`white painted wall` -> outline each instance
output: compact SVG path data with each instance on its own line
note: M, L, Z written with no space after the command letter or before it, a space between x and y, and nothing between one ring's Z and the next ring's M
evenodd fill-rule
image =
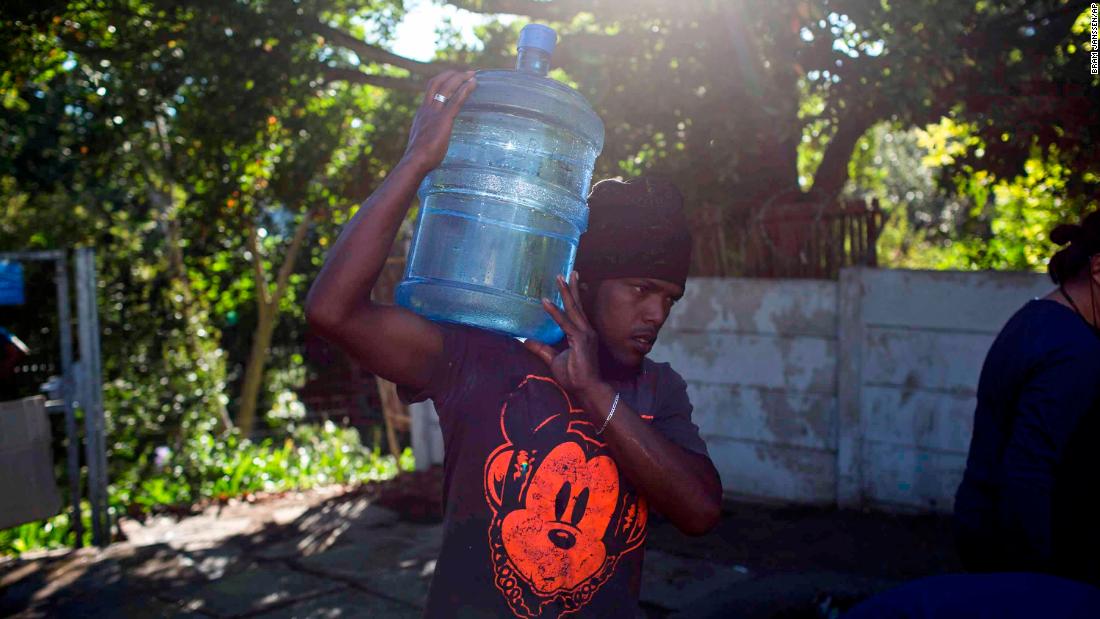
M843 273L839 283L839 339L849 361L840 377L846 387L839 392L838 502L842 505L876 505L891 508L950 511L965 465L972 428L976 389L985 355L1004 323L1026 302L1053 289L1048 279L1041 274L994 272L928 272L857 269Z
M986 352L1003 323L1030 298L1047 293L1051 284L1039 274L931 272L854 269L845 271L839 282L809 280L691 279L652 356L671 363L687 380L698 423L728 492L789 501L922 510L949 511L966 462L979 371Z
M835 498L836 343L836 282L820 281L697 278L689 281L683 299L676 305L651 357L668 362L688 381L689 393L695 409L693 415L728 491L755 496L829 503Z
M414 457L414 468L418 471L424 471L435 465L442 465L444 461L443 438L438 416L432 401L428 400L408 405L410 417L410 436Z

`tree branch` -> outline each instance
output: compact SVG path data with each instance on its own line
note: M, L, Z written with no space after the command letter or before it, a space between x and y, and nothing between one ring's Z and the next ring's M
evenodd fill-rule
M259 302L259 311L262 315L266 310L270 303L270 297L263 268L256 228L256 224L249 225L248 243L252 257L253 273L257 298Z
M393 90L416 93L422 92L426 82L413 78L402 78L391 76L369 74L355 69L347 68L326 67L322 68L322 78L327 82L346 82L354 84L370 85Z
M839 121L837 131L827 145L822 161L815 172L811 190L829 203L838 196L848 178L848 166L855 146L860 137L873 125L877 117L867 109L842 116Z
M569 22L582 12L613 18L622 15L624 10L629 10L634 17L640 14L681 15L689 11L696 12L701 8L708 7L715 3L692 0L674 5L666 0L633 0L626 8L621 0L447 0L448 4L470 12L493 15L502 14L524 16L534 20L550 22Z
M361 40L344 31L319 21L312 21L309 25L311 30L340 47L344 48L355 53L362 63L371 62L389 65L407 70L414 74L429 77L454 66L447 63L425 62L407 58Z
M278 306L287 288L287 283L292 272L312 220L315 208L311 207L303 215L288 246L283 263L277 276L274 294L271 301L274 310L278 312Z
M990 33L1000 33L1011 34L1028 25L1035 26L1037 30L1041 28L1048 28L1061 20L1068 19L1069 24L1073 22L1079 14L1088 8L1089 3L1081 0L1072 0L1044 14L1030 13L1026 11L1019 11L1008 13L988 21L982 29ZM1041 22L1049 19L1050 25L1042 26ZM1064 30L1059 28L1060 33L1066 34Z
M566 21L570 20L582 11L589 10L592 3L579 2L575 0L448 0L450 5L472 12L486 14L506 14L526 16L535 19L549 21Z

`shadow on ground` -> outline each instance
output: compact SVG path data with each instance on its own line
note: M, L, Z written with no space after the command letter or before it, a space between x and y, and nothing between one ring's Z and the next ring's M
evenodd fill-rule
M184 519L162 517L121 526L129 539L105 550L85 549L0 562L0 616L164 617L168 616L251 617L420 617L441 540L438 471L350 491L328 489L284 496L254 504L243 503L214 507ZM959 570L946 519L730 502L718 528L706 537L687 538L659 518L654 518L647 544L641 608L647 617L735 617L791 619L823 616L817 606L843 609L855 601L905 580Z

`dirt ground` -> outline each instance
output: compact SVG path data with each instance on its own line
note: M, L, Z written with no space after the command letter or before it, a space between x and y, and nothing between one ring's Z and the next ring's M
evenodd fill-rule
M205 507L185 516L163 515L140 522L124 519L119 526L125 538L105 549L53 552L0 561L0 616L41 617L68 616L109 617L419 617L441 540L440 473L405 474L393 482L352 489L337 487ZM650 617L733 617L791 619L829 616L874 593L910 579L961 570L951 544L949 521L941 516L912 516L766 504L738 499L728 502L720 526L706 536L691 539L655 515L647 543L640 614Z

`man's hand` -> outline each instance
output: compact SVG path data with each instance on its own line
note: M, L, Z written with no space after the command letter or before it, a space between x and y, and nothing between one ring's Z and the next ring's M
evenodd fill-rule
M429 80L423 100L414 118L406 151L402 159L413 164L420 170L425 173L435 168L442 162L447 150L454 121L460 108L476 86L474 71L446 71ZM445 98L445 103L435 99L437 94Z
M590 393L604 385L599 372L598 355L598 334L588 321L582 306L580 298L578 274L574 271L567 286L565 278L558 274L557 279L564 307L564 313L547 299L541 299L544 308L565 333L569 347L559 353L553 348L529 338L524 345L548 364L556 381L572 394L579 395Z

